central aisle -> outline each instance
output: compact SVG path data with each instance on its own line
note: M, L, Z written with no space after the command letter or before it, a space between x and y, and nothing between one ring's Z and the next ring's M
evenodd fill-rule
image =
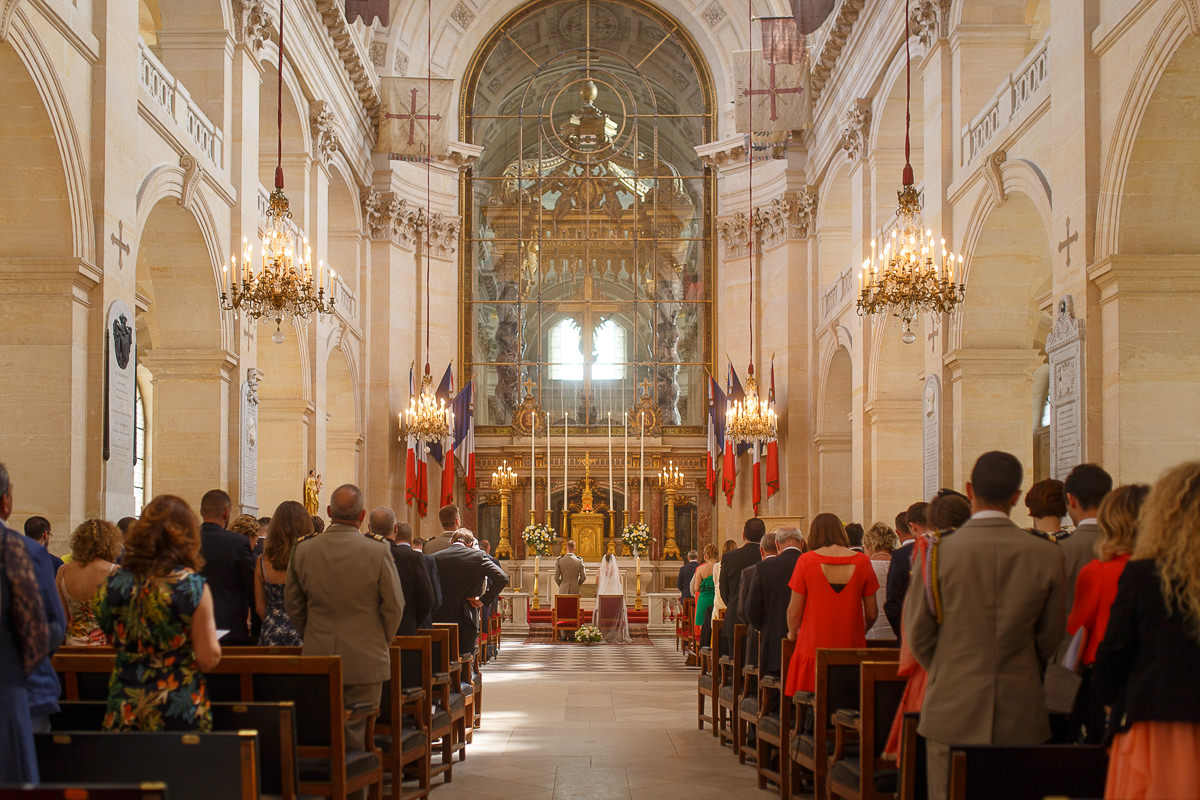
M682 668L683 658L670 639L658 639L651 645L577 645L521 644L520 640L505 640L499 658L484 668L483 727L477 731L465 762L455 762L453 783L433 789L432 800L483 798L507 800L671 800L712 797L770 799L779 793L757 790L753 767L739 766L730 749L719 747L708 728L702 733L696 729L696 670Z

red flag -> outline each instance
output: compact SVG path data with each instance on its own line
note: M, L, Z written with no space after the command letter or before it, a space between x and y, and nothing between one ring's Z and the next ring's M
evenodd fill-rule
M779 467L778 434L767 442L766 461L766 467L765 472L766 476L767 494L768 499L779 491ZM768 396L768 401L771 408L775 408L775 399L774 356L772 356L770 371L770 386Z
M418 514L424 518L428 509L428 467L427 448L421 445L417 450L416 501Z
M791 0L791 7L799 33L807 35L813 33L819 29L831 13L835 4L835 0Z
M716 501L718 483L717 477L725 446L725 421L727 398L710 374L708 378L709 402L708 431L708 444L706 460L706 485L711 501Z
M800 33L796 19L792 17L763 17L761 23L763 60L773 64L801 64L805 61L806 41L804 35Z
M740 455L741 445L735 446L727 431L724 440L724 460L722 474L722 487L727 499L727 505L731 507L736 487L737 470L736 465L736 455ZM726 393L728 400L740 400L745 396L732 364L729 364L727 375L727 388ZM735 382L737 387L735 393L734 386Z
M409 434L406 440L407 449L406 456L406 504L411 506L416 498L418 485L416 443L415 437ZM415 385L414 366L410 365L409 383L410 387L410 401L416 397Z
M469 382L455 397L453 405L455 418L455 428L453 454L455 459L462 464L465 472L466 496L466 504L468 508L473 507L476 489L473 386L473 380Z
M389 0L346 0L346 21L352 24L357 18L361 17L365 25L370 26L377 17L384 28L390 26Z
M758 516L759 508L762 499L761 492L761 443L754 442L752 452L752 494L754 515Z

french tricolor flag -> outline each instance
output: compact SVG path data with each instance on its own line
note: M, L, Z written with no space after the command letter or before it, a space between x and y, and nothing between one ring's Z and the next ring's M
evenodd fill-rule
M779 491L780 476L779 471L779 457L778 434L766 443L766 466L765 470L768 499ZM776 397L774 369L774 356L772 356L770 371L770 386L768 396L769 406L774 410Z
M717 477L725 447L725 421L727 400L725 395L710 374L708 380L709 405L708 426L708 442L706 462L706 486L711 500L715 502L718 484Z
M473 381L469 381L455 397L453 403L455 425L452 452L453 459L447 458L447 471L454 476L453 460L455 459L464 467L466 488L466 504L468 508L473 507L476 487L475 472L475 454Z
M406 454L406 468L405 472L406 480L406 503L411 507L417 496L417 487L418 483L416 443L415 437L410 432L407 437L406 442L407 449ZM414 365L410 365L409 383L410 387L410 402L416 398Z

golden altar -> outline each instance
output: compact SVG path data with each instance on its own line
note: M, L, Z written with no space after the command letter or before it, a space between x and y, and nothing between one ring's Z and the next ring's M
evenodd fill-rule
M604 515L593 510L593 488L594 482L590 474L591 463L595 463L588 452L583 460L585 471L582 488L581 510L571 515L571 534L577 545L577 555L586 562L599 562L606 552L604 542Z

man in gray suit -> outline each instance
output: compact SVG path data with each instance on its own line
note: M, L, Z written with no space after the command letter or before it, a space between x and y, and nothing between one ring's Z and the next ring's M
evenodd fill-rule
M431 556L449 547L454 533L462 526L459 511L455 505L451 504L440 508L439 513L439 522L443 530L440 534L427 541L424 546L424 552Z
M915 657L930 674L918 731L927 739L929 800L944 800L948 791L950 745L963 744L1033 745L1046 741L1051 733L1043 691L1042 666L1062 640L1066 620L1065 563L1060 547L1013 524L1008 515L1021 496L1022 467L1014 455L996 451L983 454L975 464L967 490L974 511L970 520L954 531L943 534L926 556L936 567L927 585L923 563L914 559L911 585L904 602L904 635Z
M359 532L366 513L362 493L357 487L346 483L333 491L327 511L332 521L323 533L302 537L296 544L286 577L285 606L292 623L303 638L304 655L340 655L342 660L345 707L380 704L382 684L390 677L389 644L403 617L404 601L397 570L386 540ZM347 750L365 750L365 719L361 716L346 722Z
M1074 531L1068 536L1058 539L1065 556L1068 582L1067 604L1069 609L1073 603L1076 580L1083 566L1097 557L1096 547L1102 536L1097 520L1100 504L1113 487L1112 477L1102 468L1096 464L1085 463L1076 466L1064 481L1068 513L1075 525Z
M567 540L565 546L567 551L557 559L556 564L555 580L558 587L558 593L568 595L579 595L581 586L586 581L586 571L582 559L575 555L576 544L574 540Z

